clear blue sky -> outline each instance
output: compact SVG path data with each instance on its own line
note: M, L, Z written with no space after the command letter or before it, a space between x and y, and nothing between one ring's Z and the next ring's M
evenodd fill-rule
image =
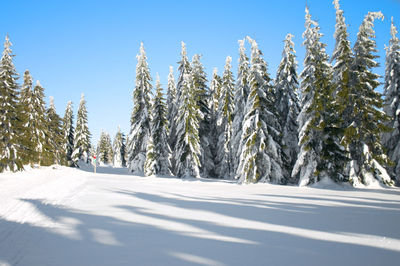
M75 116L81 93L85 93L89 115L89 127L93 135L92 143L96 144L102 129L108 131L113 138L119 124L127 135L130 125L130 116L133 104L132 93L134 86L136 59L140 42L144 42L152 77L158 72L165 87L170 64L176 71L180 50L180 41L186 41L189 56L200 53L209 78L213 68L217 66L221 75L226 56L232 55L234 72L236 72L238 53L237 40L249 35L257 41L269 66L269 72L274 78L276 69L280 61L284 38L287 33L294 33L300 73L304 54L301 35L304 30L304 14L305 0L269 1L264 0L230 1L189 0L183 1L118 1L87 0L51 1L37 0L33 1L5 0L1 4L0 29L0 38L9 33L12 42L16 68L20 75L28 68L35 80L39 80L44 87L46 96L54 96L58 113L63 116L67 101L72 100L74 104ZM360 23L367 11L382 11L386 20L376 22L376 31L381 67L376 70L382 76L384 63L384 46L390 38L390 16L394 17L395 23L400 29L400 0L342 0L341 5L345 13L346 21L349 26L350 39L353 46ZM333 51L333 38L335 19L335 11L331 0L307 0L312 17L319 22L329 54Z

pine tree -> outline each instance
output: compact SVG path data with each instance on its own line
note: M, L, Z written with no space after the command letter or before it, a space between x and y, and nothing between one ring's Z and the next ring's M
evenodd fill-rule
M177 94L175 81L173 73L173 68L171 65L169 68L170 71L168 77L168 83L167 88L168 86L167 93L167 119L170 126L174 121L176 113L177 105Z
M219 103L218 103L221 96L221 91L222 81L221 77L216 73L218 73L218 69L216 68L213 69L213 74L210 85L210 90L212 94L212 100L213 98L212 105L212 110L213 110L217 111L219 107Z
M324 178L331 178L336 181L342 181L343 177L341 171L346 161L345 152L339 143L340 123L336 112L338 107L333 99L334 87L331 82L332 78L332 68L325 50L326 45L320 41L322 35L319 31L318 23L312 20L307 6L306 9L306 29L303 35L306 52L306 56L304 62L304 69L300 76L302 79L301 85L302 95L302 109L298 117L299 127L299 133L300 153L292 172L292 176L295 180L299 180L299 185L302 186L317 182Z
M103 163L104 164L110 164L112 161L113 157L113 153L110 135L106 132L102 131L100 137L100 139L97 146L97 155L99 159L99 161Z
M38 80L33 90L32 99L32 106L31 104L30 109L31 118L29 122L32 133L31 138L33 146L33 162L42 164L43 165L47 165L45 161L46 159L44 156L44 149L46 145L47 141L46 137L48 124L47 125L46 109L44 99L44 89Z
M88 120L87 115L86 102L84 98L84 94L82 94L78 110L77 117L74 139L74 149L72 155L71 155L73 163L77 166L78 160L82 160L87 163L89 162L89 158L91 145L90 137L91 139L91 134L88 127Z
M297 73L297 64L294 47L294 43L292 41L293 35L287 34L285 41L285 45L282 54L282 59L278 68L277 75L275 82L275 91L276 97L275 108L277 109L279 116L279 120L282 131L282 150L283 172L286 180L292 183L296 180L290 180L290 175L297 158L297 155L299 151L298 142L298 127L297 118L300 112L300 106L297 94L298 87L299 85Z
M147 150L145 166L144 171L146 176L153 175L171 175L170 167L171 169L170 158L171 152L168 143L168 121L166 117L167 109L159 78L157 76L156 87L156 91L151 112L152 113L151 130L151 137L148 143Z
M125 154L126 150L125 143L125 136L121 131L119 127L118 126L118 131L114 139L113 146L113 155L114 153L113 161L113 165L116 167L126 167L126 163Z
M54 102L54 98L50 95L50 103L49 107L46 112L47 123L47 127L45 132L46 134L46 140L44 148L43 161L43 165L61 164L62 156L63 156L62 145L63 139L61 119L57 113L55 107Z
M222 84L220 94L219 105L217 116L217 130L218 134L217 157L217 171L218 177L224 178L231 178L234 173L233 172L232 141L231 137L232 131L233 109L234 82L233 74L231 70L231 63L232 59L229 55L226 60L225 68L222 79Z
M207 84L206 74L203 66L200 61L201 56L197 54L193 56L191 65L192 67L192 75L196 100L200 111L202 115L200 116L199 133L201 151L200 154L200 172L203 177L215 177L215 161L216 145L213 141L215 132L212 131L212 114L210 108L212 100L212 96L206 84Z
M18 75L14 66L13 61L13 56L11 48L11 43L7 34L5 41L3 53L0 62L0 172L7 170L15 171L23 169L21 156L22 156L21 148L19 143L20 139L19 135L20 127L20 112L17 103L19 91L19 88L17 83Z
M131 117L131 127L128 142L128 164L130 172L139 173L143 173L144 164L146 159L146 153L147 143L151 133L150 124L150 108L151 110L150 96L152 87L151 82L151 78L143 43L141 43L140 52L137 56L136 78L135 87L133 94L133 98L134 106Z
M281 183L285 182L282 171L281 150L278 140L281 133L276 111L274 107L273 88L270 83L270 78L267 72L267 65L263 58L256 42L248 37L252 47L251 67L249 75L250 92L248 98L245 110L245 114L243 125L243 131L239 150L241 151L240 158L240 163L236 173L236 178L241 182L251 182L266 181L274 183Z
M199 134L199 121L203 116L197 103L195 87L192 75L190 73L185 75L183 81L181 84L181 92L179 104L177 126L177 138L176 149L174 155L174 160L176 163L176 175L179 177L200 177L200 150L201 152Z
M183 87L185 83L184 76L191 73L191 66L189 60L187 56L186 46L184 42L181 42L181 59L178 63L179 65L178 69L179 71L179 75L176 88L176 99L177 103L171 111L172 117L176 117L171 122L169 126L170 131L169 143L173 154L177 153L177 143L178 139L177 126L177 119L179 116L178 110L182 100L182 95ZM175 155L171 158L172 172L176 175L176 171L178 162L175 162Z
M387 130L384 124L387 118L383 111L379 110L383 105L380 93L374 90L380 85L377 80L379 76L370 70L379 64L373 60L378 57L374 54L376 51L376 44L374 40L375 34L373 28L373 23L375 19L383 18L382 12L369 12L365 17L357 35L357 39L353 49L354 51L354 59L352 63L352 70L354 73L351 77L352 83L347 94L347 100L345 103L343 117L345 117L345 130L343 141L350 153L351 160L350 164L349 179L351 183L355 186L361 183L368 185L375 179L387 184L391 184L391 181L386 171L382 166L388 163L387 159L383 152L382 146L380 140L380 134Z
M239 42L239 56L238 75L236 83L234 98L234 107L232 129L232 154L234 160L233 163L233 172L236 173L239 165L240 154L242 153L240 143L242 135L243 126L243 122L245 114L245 109L250 89L249 86L249 74L250 70L249 65L249 60L245 52L245 39L237 41Z
M32 92L33 81L29 71L27 69L24 74L24 81L21 89L21 93L19 103L21 114L21 136L20 143L22 146L22 152L21 157L24 164L33 163L32 159L34 147L33 146L33 142L31 141L32 129L30 126L30 120L31 112L30 107L32 103L32 96L33 90Z
M389 42L389 45L386 49L386 60L385 79L384 92L385 98L384 111L390 118L386 125L390 128L394 130L385 134L384 134L382 139L385 144L389 158L393 161L394 165L388 169L392 177L399 183L400 181L400 39L396 36L398 32L393 22L393 18L392 17L391 28L391 38Z
M64 154L64 157L62 161L62 164L69 166L73 166L72 157L73 150L74 146L74 135L73 116L72 103L70 100L67 104L66 111L65 109L65 114L62 121L62 131L63 137L62 146L62 150Z

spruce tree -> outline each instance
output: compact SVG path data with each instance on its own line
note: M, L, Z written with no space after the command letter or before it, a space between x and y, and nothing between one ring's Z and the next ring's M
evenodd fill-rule
M167 112L167 108L161 86L160 82L159 77L157 77L156 84L156 91L151 112L152 116L151 127L151 137L147 147L147 151L144 172L146 176L153 175L172 175L170 170L171 166L170 161L171 152L168 143L168 121L166 117Z
M389 45L386 49L386 59L385 80L384 91L385 99L384 110L390 119L387 123L387 126L392 129L392 131L384 134L382 139L387 150L387 154L394 164L392 167L388 168L390 174L399 184L400 180L400 39L396 36L398 32L393 22L393 18L392 17L391 28L391 38L389 42Z
M379 86L378 77L380 76L372 72L372 68L377 67L378 63L374 59L378 57L374 54L376 51L375 34L373 28L374 19L384 18L381 12L369 12L365 17L359 29L356 42L354 46L354 59L352 63L352 70L354 73L351 77L351 85L347 95L347 100L345 103L343 115L346 119L344 124L345 128L343 143L349 151L351 160L350 164L349 177L350 182L356 187L360 182L368 186L375 178L386 184L391 184L391 181L386 171L382 166L388 163L386 156L383 153L380 136L387 128L384 124L387 118L383 111L379 110L383 105L380 93L374 90Z
M234 107L232 127L232 142L233 172L236 173L239 165L240 159L240 154L242 153L240 143L242 135L243 126L243 122L245 114L245 109L250 89L249 86L249 74L250 70L249 65L249 60L245 52L245 39L239 41L239 56L238 73L235 90L234 99Z
M219 105L218 103L221 96L221 91L222 81L221 77L216 73L218 73L218 69L216 68L214 68L212 78L210 84L210 90L212 94L212 110L217 111L219 107Z
M30 119L31 111L30 107L32 102L32 93L33 79L28 70L26 70L23 77L24 81L21 89L21 93L19 103L21 113L21 136L20 143L22 146L22 152L21 157L24 164L33 163L33 149L34 151L33 143L31 139L32 131L30 124Z
M270 78L267 72L267 65L263 58L256 42L248 37L252 47L251 67L249 77L250 92L248 98L245 110L245 115L243 123L243 131L239 150L241 151L240 158L240 163L236 173L236 178L241 182L251 182L266 181L274 183L285 183L282 171L281 150L279 143L279 138L281 133L277 115L274 106L273 88L270 83Z
M104 164L109 164L112 162L113 158L113 154L111 140L110 135L106 132L102 131L100 137L100 139L97 146L97 155L100 163L101 162Z
M78 110L77 117L74 139L74 149L72 155L71 155L74 166L78 166L79 159L88 164L89 160L91 144L90 137L91 139L91 134L88 127L88 122L86 104L85 98L83 93L82 93L80 102Z
M131 117L131 127L128 142L128 164L130 172L139 173L143 173L144 164L146 159L146 153L147 143L151 133L150 124L150 108L151 110L150 96L152 87L151 82L151 78L143 43L141 43L140 52L137 56L136 77L135 88L133 94L133 98L134 106Z
M192 75L190 73L184 75L183 81L181 84L181 92L179 104L177 126L177 138L176 147L174 155L174 160L176 163L176 175L181 178L188 177L200 177L200 151L201 151L199 135L199 125L202 114L198 105L197 104L197 96Z
M43 164L41 165L46 165L46 159L44 155L44 149L47 143L46 137L48 124L47 125L46 109L44 99L44 89L38 80L33 90L32 99L32 104L30 107L30 119L29 123L32 131L32 135L31 138L33 146L33 162Z
M297 118L300 112L300 106L297 94L298 87L299 85L297 73L297 64L294 47L294 43L292 41L293 35L287 34L285 41L285 45L282 54L282 59L278 68L277 75L275 82L275 91L276 97L275 108L277 109L279 116L279 120L282 131L282 139L281 143L282 147L282 156L283 168L285 179L292 183L296 180L291 180L290 175L297 158L297 155L299 151L298 142L298 127Z
M232 59L229 55L226 59L225 69L223 74L220 95L218 112L217 113L217 131L218 135L217 152L217 173L218 177L223 178L231 178L233 174L232 137L232 126L234 102L233 103L234 87L234 81L233 74L231 70L231 63Z
M62 159L62 164L69 166L73 166L72 157L73 150L74 146L74 135L73 116L72 103L73 102L69 101L65 110L65 113L62 122L62 132L63 136L62 145L62 150L64 154L63 161Z
M118 131L114 139L113 146L113 155L114 153L113 161L113 165L116 167L126 167L126 161L125 156L126 152L125 141L125 137L124 133L121 132L120 127L118 127Z
M306 55L304 61L304 69L300 76L302 80L301 84L302 98L302 109L298 117L300 152L292 172L292 176L293 180L298 180L300 186L306 185L317 182L324 178L331 178L336 181L343 181L343 176L341 171L346 161L345 152L339 143L340 121L337 115L337 111L338 107L333 99L334 87L331 82L332 78L332 68L325 50L326 45L320 41L322 35L319 31L318 23L312 20L307 6L306 9L306 20L305 25L306 29L303 35L304 40L303 44L306 49Z
M178 63L179 65L178 69L179 73L176 89L176 99L177 103L174 107L171 112L171 116L176 118L171 121L169 127L170 131L169 132L169 143L173 154L177 153L177 143L178 139L177 126L177 119L179 116L178 110L182 100L182 95L183 87L185 83L184 76L191 73L191 66L189 60L187 56L186 45L184 42L181 42L181 59ZM171 157L172 171L176 175L176 171L178 162L175 162L175 156Z
M17 83L18 75L14 66L13 61L13 56L11 48L11 43L7 34L5 41L3 53L0 62L0 172L7 170L15 171L23 169L21 155L22 157L19 132L20 134L20 109L17 104L19 91L19 88Z
M212 121L212 114L210 108L212 104L212 96L207 85L206 72L205 74L204 68L200 61L201 56L197 54L193 56L191 65L192 67L192 75L196 100L200 111L201 112L199 128L199 134L201 151L200 154L200 172L203 177L215 177L215 159L216 145L213 140L215 139L214 136L215 132L211 129L213 128Z
M174 121L176 113L177 105L177 97L176 86L174 77L173 72L173 68L171 65L169 68L168 82L167 89L167 119L170 126Z
M54 102L54 98L50 95L50 103L49 107L46 112L47 126L45 133L46 133L46 141L44 149L43 160L43 165L61 164L62 157L64 154L62 149L63 137L61 119L57 113L55 107Z

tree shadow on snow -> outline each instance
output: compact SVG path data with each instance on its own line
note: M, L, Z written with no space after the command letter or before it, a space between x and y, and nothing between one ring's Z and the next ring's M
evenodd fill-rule
M32 205L46 219L54 222L54 226L42 227L32 224L11 222L0 218L0 263L26 265L271 265L396 265L400 258L400 252L369 246L314 239L281 231L267 230L257 225L277 225L328 232L337 232L349 234L375 234L400 239L400 233L390 228L394 221L400 221L400 212L398 204L380 201L366 203L356 199L340 199L341 205L337 205L338 199L273 195L261 195L259 200L221 197L197 197L176 193L167 193L163 196L156 194L139 192L133 188L106 192L126 197L126 204L112 206L114 211L123 214L116 218L106 212L102 215L89 213L56 205L46 204L40 200L28 199L21 200ZM176 207L175 213L155 213L150 204L158 204ZM321 206L317 201L331 201L335 204ZM291 202L278 202L279 197L291 200ZM198 216L188 215L189 210ZM213 217L223 217L214 221Z

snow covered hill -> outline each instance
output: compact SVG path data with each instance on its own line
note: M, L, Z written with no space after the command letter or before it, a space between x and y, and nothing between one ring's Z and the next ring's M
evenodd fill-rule
M263 184L239 185L226 181L217 181L200 179L152 178L129 175L124 168L99 167L97 174L93 174L90 169L75 169L57 166L16 173L0 173L0 265L211 265L397 265L400 260L400 189L354 189L331 184L324 188L297 187Z

